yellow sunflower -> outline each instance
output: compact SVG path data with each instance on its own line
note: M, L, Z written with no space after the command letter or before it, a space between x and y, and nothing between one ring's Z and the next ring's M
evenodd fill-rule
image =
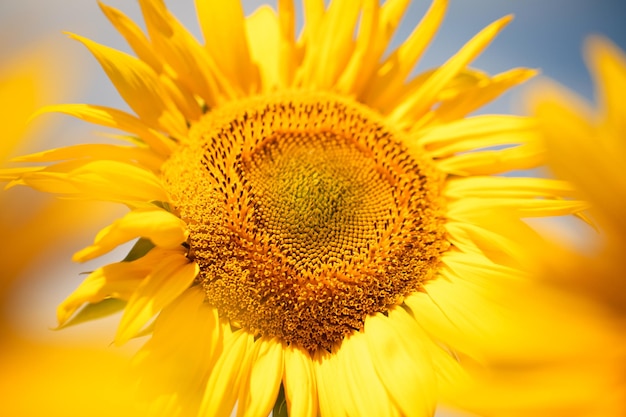
M75 35L94 55L135 114L101 106L74 104L47 108L126 133L129 144L84 144L21 157L21 162L63 162L2 171L0 179L68 197L105 200L125 204L131 211L98 233L93 244L74 255L78 263L99 257L121 244L139 238L126 259L95 270L57 309L60 324L124 310L114 342L121 344L138 335L152 334L135 361L155 397L149 397L153 408L165 415L229 416L236 403L238 416L266 416L272 409L295 417L322 415L429 416L448 386L465 378L458 357L479 358L482 345L505 327L501 314L504 283L523 279L525 273L515 264L512 244L496 230L504 223L494 212L515 218L567 214L584 208L580 203L556 198L571 192L565 183L542 179L492 176L506 171L533 167L542 162L543 151L531 119L500 115L466 116L536 72L522 68L491 76L467 67L512 18L506 17L486 27L440 67L409 77L440 24L448 1L437 0L404 43L388 55L384 54L409 1L364 0L304 1L304 28L296 38L294 2L278 1L278 12L265 5L246 18L239 2L196 1L205 43L201 44L170 14L161 0L140 0L148 35L120 11L101 4L102 10L131 46L137 58Z
M596 229L585 234L587 246L576 248L556 233L544 233L544 239L520 230L516 232L516 239L520 244L520 252L537 278L534 294L543 294L539 299L533 296L532 309L542 308L545 315L541 322L555 330L549 337L535 337L534 345L517 350L506 347L493 354L489 353L481 363L483 371L475 374L475 385L456 398L464 407L478 412L481 416L616 417L626 415L626 356L624 332L626 323L626 265L623 258L626 247L626 229L623 217L626 206L626 178L623 171L626 161L626 107L622 102L622 96L626 90L626 56L605 38L593 37L586 44L586 57L596 84L599 105L597 110L570 91L550 80L544 80L528 89L528 107L540 123L540 135L546 145L548 162L557 177L570 181L579 197L590 201L588 215ZM532 325L534 335L549 334L538 329L538 325ZM526 314L528 310L519 307L519 313ZM582 226L574 231L584 233Z
M626 326L626 264L623 259L626 246L626 223L623 218L626 207L626 177L624 173L626 162L626 106L623 102L623 96L626 91L626 55L605 38L591 37L586 44L586 58L596 85L598 109L594 110L579 97L552 82L539 88L531 90L532 109L541 122L541 132L547 146L550 166L558 176L571 182L585 199L590 202L590 213L600 232L591 243L588 253L577 253L568 248L555 247L552 253L560 253L558 257L544 259L544 274L547 281L561 289L581 296L603 309L598 316L611 328L615 341L594 352L594 356L608 362L608 366L594 368L595 378L604 377L612 383L594 403L598 416L626 416L626 355L624 333Z

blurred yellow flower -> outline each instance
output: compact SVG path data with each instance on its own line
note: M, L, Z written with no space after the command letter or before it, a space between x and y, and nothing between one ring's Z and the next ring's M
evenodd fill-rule
M93 225L95 216L102 212L97 208L84 202L80 204L24 193L17 196L0 192L0 234L4 241L0 255L2 270L0 282L0 358L0 390L2 397L0 404L0 415L14 417L57 417L138 416L137 412L133 410L130 383L124 379L127 356L111 350L72 346L58 342L35 340L16 326L13 319L25 312L5 307L22 284L19 280L25 270L47 251L58 246L61 241L77 236L78 232ZM63 81L73 77L64 78L70 74L59 74L52 56L42 44L35 48L22 51L19 56L5 58L0 67L0 111L3 133L0 143L0 162L5 164L9 157L19 151L31 150L37 142L31 139L51 125L42 123L28 124L29 118L40 106L59 99L72 88ZM34 304L26 307L35 310L41 307ZM43 326L41 333L51 331ZM62 55L56 50L56 58Z
M622 217L626 210L626 178L623 168L626 164L626 107L621 100L626 91L626 60L622 52L605 39L591 38L587 45L587 60L597 85L599 108L596 112L578 96L551 81L543 80L529 88L529 105L540 123L540 131L546 144L548 161L556 176L574 184L578 197L590 201L588 216L599 230L585 248L576 248L552 230L544 233L542 238L528 230L515 232L524 261L538 278L533 288L522 296L533 301L526 306L518 305L516 314L523 315L536 308L543 311L542 322L518 331L518 337L533 339L533 344L522 340L518 349L503 348L489 354L482 369L476 373L478 383L459 401L466 407L486 416L589 416L606 417L626 415L626 267L624 252L626 248L626 223Z
M47 75L44 71L45 56L43 50L27 53L3 62L0 68L0 113L2 117L3 134L0 143L0 164L6 164L7 159L18 151L25 152L25 136L32 138L37 132L27 132L28 120L38 107L48 103L58 94L59 84L46 83L45 79ZM5 193L0 193L0 203L3 207L0 219L0 233L12 243L4 246L0 254L0 264L4 266L0 288L4 290L28 263L52 238L57 239L59 234L63 229L56 226L57 222L50 220L63 215L62 209L51 214L64 204L49 198L25 198L20 200L12 198ZM59 225L63 227L63 222L59 220ZM28 210L24 209L27 204Z
M600 416L626 416L626 263L624 256L626 249L626 150L626 105L623 98L626 93L626 55L608 40L593 36L586 44L586 57L595 82L599 106L595 111L572 93L556 85L544 85L531 95L534 112L540 120L548 151L549 162L556 175L571 182L591 205L590 214L599 231L595 242L589 242L588 253L579 253L563 248L553 248L559 256L546 260L546 278L551 284L580 296L602 309L602 318L611 326L617 339L615 343L605 345L594 354L609 362L608 378L614 383L597 402Z
M522 266L515 263L515 244L498 232L525 217L570 214L586 207L577 201L560 199L572 192L566 183L546 179L504 177L493 174L540 165L544 154L531 119L504 115L465 116L536 73L527 69L514 69L492 77L467 67L511 19L507 16L486 27L441 67L407 78L437 30L447 7L446 0L435 0L421 23L397 50L382 58L409 2L348 1L304 1L304 29L295 37L295 5L289 0L278 2L278 13L265 5L246 18L239 2L196 1L205 44L201 44L170 14L161 0L140 0L148 35L116 8L101 5L105 14L130 45L137 58L73 34L97 59L135 115L102 106L75 104L47 108L126 132L130 146L90 143L19 157L21 162L64 162L1 171L0 179L68 197L104 200L125 204L131 211L99 232L93 244L73 256L79 262L97 258L121 244L139 238L126 259L95 270L57 309L61 326L89 315L104 315L124 309L115 340L119 345L140 334L153 334L135 360L147 385L158 384L154 410L169 416L228 416L236 403L239 416L263 416L286 409L292 417L346 415L428 416L448 388L466 381L460 358L479 361L486 346L510 332L503 296L527 278Z

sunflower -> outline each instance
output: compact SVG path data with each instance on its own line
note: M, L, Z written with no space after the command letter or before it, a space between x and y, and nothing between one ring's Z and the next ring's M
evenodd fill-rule
M540 122L542 137L546 143L550 166L558 177L570 181L583 198L589 201L591 215L600 233L596 234L585 254L554 244L552 253L559 253L558 257L543 260L545 280L565 292L576 294L601 309L596 315L608 328L612 343L606 343L592 353L596 358L594 363L605 362L605 366L596 366L593 371L594 380L602 378L610 384L593 404L599 416L622 416L626 414L626 357L624 333L626 322L626 266L623 255L626 245L626 225L623 216L626 206L626 178L622 169L626 163L626 108L621 100L626 88L626 55L606 38L590 37L586 44L586 59L596 85L596 97L599 102L598 109L594 109L573 93L553 82L547 82L541 87L530 91L530 106Z
M626 245L626 227L622 218L626 193L626 179L621 169L626 160L626 107L622 105L620 97L626 89L626 59L622 51L605 39L598 37L591 37L586 44L587 60L595 80L600 107L597 111L592 109L583 100L556 84L546 82L541 89L531 90L530 100L533 111L541 122L541 133L547 145L550 166L558 176L571 182L590 204L591 215L603 235L597 235L596 253L601 260L591 268L597 270L597 279L589 280L582 273L575 273L568 278L569 285L620 312L624 308L626 284L621 277L626 276L620 253ZM576 263L583 261L583 257L577 257ZM589 258L588 264L596 263Z
M47 151L19 158L23 162L62 162L3 170L0 179L67 197L104 200L126 205L130 212L98 233L93 244L75 254L77 263L93 259L126 242L139 238L125 259L96 269L57 309L60 325L124 309L114 342L119 345L139 335L152 335L134 361L151 393L151 407L167 415L229 415L236 403L239 415L264 416L273 410L293 416L374 415L431 416L438 399L466 377L459 356L478 358L483 343L505 328L498 298L507 282L524 279L524 271L515 263L512 243L497 231L504 221L493 213L504 213L516 223L522 217L566 214L582 209L581 203L557 198L571 192L567 184L546 179L502 177L494 174L537 166L544 156L532 119L500 115L467 116L513 86L533 76L536 71L520 68L492 76L467 67L512 18L507 16L486 27L440 67L409 76L441 23L448 1L435 0L421 22L399 48L385 56L386 48L407 6L408 1L361 1L303 2L304 28L296 38L294 3L280 0L276 11L265 5L246 18L239 2L195 2L206 43L201 44L170 14L161 0L140 0L148 35L120 11L101 4L102 10L135 52L137 58L72 34L92 52L134 114L102 106L74 104L46 108L127 133L120 137L131 144L86 144Z
M626 181L623 171L626 160L626 107L620 102L626 87L626 57L616 46L604 38L592 37L586 43L586 59L596 84L598 110L594 108L572 92L551 80L544 80L528 88L526 102L531 113L538 119L540 135L546 146L548 164L556 177L569 181L574 186L577 197L587 200L590 205L584 216L596 229L579 224L574 231L586 237L586 247L573 246L556 233L544 232L542 237L522 232L516 233L516 239L520 244L520 250L537 279L534 294L544 294L538 300L534 295L532 308L544 309L542 324L553 328L553 334L547 338L535 338L534 346L526 346L520 350L501 349L495 356L482 361L481 365L490 371L478 374L473 387L461 393L463 406L485 416L626 416L626 356L624 335L626 296L626 267L623 256L626 245L626 228L622 217L626 206ZM532 330L536 334L543 333L534 324Z

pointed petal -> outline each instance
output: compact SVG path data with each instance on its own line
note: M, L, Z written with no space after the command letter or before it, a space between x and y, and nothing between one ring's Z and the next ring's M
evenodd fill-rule
M181 246L186 240L188 235L185 222L173 214L158 207L137 209L130 212L122 218L117 220L99 232L95 239L94 244L76 253L72 259L76 262L84 262L104 254L122 244L138 237L147 238L158 247L169 249L174 249Z
M45 167L30 167L0 171L0 177L6 175L7 179L13 180L7 187L18 185L27 185L40 191L60 194L67 197L119 202L131 205L144 205L152 201L167 201L167 196L154 172L133 165L116 161L98 160L77 160L58 163ZM125 188L119 185L125 183Z
M155 321L152 337L134 358L133 365L135 371L141 379L141 390L147 394L159 397L170 397L184 410L178 415L186 416L199 407L198 389L206 382L206 378L223 349L222 342L222 329L219 322L217 310L204 302L205 295L200 285L188 289L161 312Z
M381 17L380 28L386 36L388 42L395 30L399 26L400 22L406 11L410 3L410 0L386 0L381 8Z
M206 387L202 403L200 407L199 415L204 416L226 417L230 416L236 401L241 384L242 374L249 372L250 366L250 357L254 344L254 336L243 329L232 333L232 336L225 344L223 352L217 361L209 377Z
M235 81L237 87L249 94L257 91L260 85L258 69L252 61L244 24L245 18L241 2L237 1L196 0L196 7L205 41L205 48L215 60L226 77Z
M626 91L626 57L622 51L607 39L595 36L590 38L586 43L585 50L594 80L595 85L598 86L599 97L603 112L608 119L607 123L622 134L626 131L626 112L623 105L623 96L621 92Z
M152 318L161 310L173 301L190 287L198 272L198 265L194 262L190 262L183 252L173 251L168 254L155 266L153 271L145 278L129 300L119 325L115 340L116 344L120 345L132 338Z
M617 203L626 200L626 186L623 180L623 163L626 153L626 147L618 130L620 124L599 126L592 121L597 117L580 98L568 91L551 84L545 84L535 89L533 100L534 112L540 120L542 133L547 147L547 153L551 167L559 177L566 179L575 184L583 197L600 209L593 214L597 219L608 224L617 237L621 231L626 230L626 222L624 217L622 204Z
M245 22L245 26L252 59L259 68L260 72L263 92L268 92L274 90L278 87L284 86L284 80L281 76L281 43L279 21L274 11L268 6L260 6L253 14L246 18Z
M37 112L33 117L42 113L55 112L61 112L78 118L87 122L125 131L136 135L140 138L150 147L160 154L165 155L170 155L175 146L175 142L147 125L140 119L125 112L116 109L100 106L81 104L64 104L44 107Z
M320 29L321 22L325 12L325 4L324 0L303 0L304 28L303 26L300 42L303 43L307 43L314 42L314 39L317 39Z
M142 61L127 54L92 41L77 35L70 34L70 36L84 44L92 53L100 63L122 97L143 121L152 128L163 130L178 138L185 138L187 134L186 120L172 103L153 69Z
M262 337L255 342L254 349L250 358L251 362L249 375L246 375L241 387L240 388L237 413L238 417L263 417L268 416L277 398L283 374L283 344L275 339L267 339Z
M500 150L491 150L472 152L453 156L436 162L438 168L443 171L452 174L461 176L476 175L490 175L502 173L513 170L527 169L534 168L542 164L545 159L545 148L543 144L538 141L533 141L517 146Z
M389 115L390 121L406 127L422 116L435 104L439 92L462 70L479 55L503 28L511 21L512 17L507 16L491 24L484 29L471 40L455 55L451 58L434 73L421 87L417 92L396 107Z
M60 326L64 324L77 309L85 303L97 303L108 298L118 298L127 301L143 279L152 272L157 262L163 258L165 251L155 248L143 256L131 262L123 261L107 265L92 272L75 291L60 304L57 310L57 316Z
M93 272L57 307L57 319L60 326L66 323L75 312L85 303L97 303L107 298L116 298L124 300L128 300L133 292L136 290L141 281L150 271L150 267L142 262L122 262L108 265Z
M420 131L418 134L416 142L425 147L433 157L439 158L465 152L493 146L520 144L538 141L537 122L531 118L505 115L481 115L448 123Z
M432 113L432 115L427 115L426 119L431 119L431 123L441 124L460 119L494 100L513 87L518 85L537 75L539 71L525 68L517 68L488 78L482 82L469 88L459 89L454 96L442 101Z
M317 395L316 380L313 368L312 359L309 353L290 345L285 349L284 356L284 379L283 381L288 409L288 415L292 417L313 417L317 416Z
M381 52L373 47L377 44L373 41L378 39L380 35L378 31L379 21L380 7L377 0L363 0L363 8L359 23L358 33L355 40L356 44L348 62L340 75L335 87L337 91L348 96L354 95L358 96L371 78L374 71L380 59Z
M167 201L168 198L158 178L154 173L136 166L115 161L92 161L76 168L66 174L66 181L75 186L78 191L79 196L114 201L140 201L144 202L155 201ZM119 186L124 183L124 187Z
M554 199L524 198L470 198L460 201L454 201L449 203L448 207L447 218L454 220L461 221L475 217L475 213L479 212L486 209L505 210L509 213L519 217L536 217L565 216L581 212L589 208L589 204L583 201Z
M322 349L318 349L315 354L313 361L313 366L317 383L318 393L319 411L321 416L347 417L348 413L340 397L345 392L341 389L336 389L337 377L339 362L337 352L330 353Z
M149 168L154 171L158 171L165 160L153 152L145 148L126 146L122 146L103 144L81 144L60 148L52 149L36 153L23 156L13 159L16 162L45 162L74 159L87 158L95 158L107 160L114 160L122 162L137 162L143 166Z
M307 41L305 55L302 62L300 83L302 87L332 88L346 65L354 47L353 34L361 10L361 0L348 2L349 1L331 1L327 11L323 15L316 38ZM319 62L325 62L324 66L320 67Z
M349 415L376 416L400 416L400 411L393 402L386 388L380 379L374 367L373 361L367 343L367 336L360 332L356 332L343 341L341 348L346 352L341 358L340 364L344 369L346 380L345 389L351 394L343 396L344 401L351 404L350 408L355 411Z
M520 177L521 178L506 177L477 176L450 180L446 184L445 193L449 198L460 200L464 198L480 197L482 198L523 197L529 198L544 197L567 197L572 195L575 191L574 187L569 183L565 181L542 178Z
M163 66L162 62L154 51L148 39L138 25L119 10L113 7L106 5L99 1L98 4L105 15L117 30L124 38L139 58L153 69L157 73L162 72Z
M378 71L379 76L373 79L368 89L366 102L376 108L388 106L390 102L395 102L395 98L402 89L408 76L434 37L443 19L447 8L448 0L435 0L431 5L427 13L409 36L380 66Z
M218 69L217 65L220 57L211 57L207 52L193 36L167 9L163 0L140 0L140 4L153 45L155 50L168 65L166 75L177 85L186 87L180 88L178 101L195 114L198 110L197 103L193 103L193 93L201 97L209 107L215 107L222 99L222 95L229 97L235 97L230 79ZM213 35L213 40L218 34L214 31ZM176 87L169 90L176 91Z
M402 414L408 417L420 417L434 414L437 396L435 372L426 345L432 342L403 308L397 307L389 311L388 317L381 314L370 316L366 319L364 332L374 367L378 376Z
M293 0L278 0L278 12L280 32L279 76L279 79L283 82L282 87L292 86L296 68L299 64L295 39L296 13L294 2Z

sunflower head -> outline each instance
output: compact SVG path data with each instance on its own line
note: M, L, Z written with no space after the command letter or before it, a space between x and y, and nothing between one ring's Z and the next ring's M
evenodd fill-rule
M435 0L423 20L397 50L384 54L409 2L403 1L351 0L305 1L303 31L295 35L295 4L279 0L276 12L265 5L246 18L239 1L196 1L205 43L198 42L170 13L161 0L140 0L148 34L115 8L102 5L103 11L132 47L137 58L72 34L92 52L134 113L93 105L65 105L48 108L126 132L131 144L78 145L23 157L21 162L64 161L51 165L0 171L0 178L69 197L107 200L125 204L131 211L98 233L93 244L74 255L77 262L97 258L123 243L140 237L127 259L96 269L57 310L61 324L124 309L116 339L118 344L143 333L153 333L136 361L150 379L164 382L157 401L169 415L229 415L236 402L241 415L267 416L281 391L292 416L369 415L428 415L447 384L465 379L459 356L479 357L481 344L503 328L499 304L493 302L504 283L524 275L511 259L514 245L497 230L503 225L493 213L503 213L516 224L521 217L571 213L581 208L576 202L556 199L570 192L566 185L541 179L491 176L507 171L537 166L543 154L532 119L510 116L466 116L536 72L521 68L490 76L468 66L510 20L508 16L487 26L442 66L411 77L412 71L442 21L448 1Z
M207 300L233 322L261 336L275 337L313 351L322 347L329 350L351 332L363 328L365 317L401 304L404 296L420 290L426 280L433 278L442 253L449 245L445 238L441 192L443 177L423 155L410 153L403 144L404 134L386 125L383 119L364 106L332 94L292 92L236 102L213 111L190 131L190 145L178 149L163 166L164 182L176 209L190 230L189 255L200 267L199 282L206 292Z

